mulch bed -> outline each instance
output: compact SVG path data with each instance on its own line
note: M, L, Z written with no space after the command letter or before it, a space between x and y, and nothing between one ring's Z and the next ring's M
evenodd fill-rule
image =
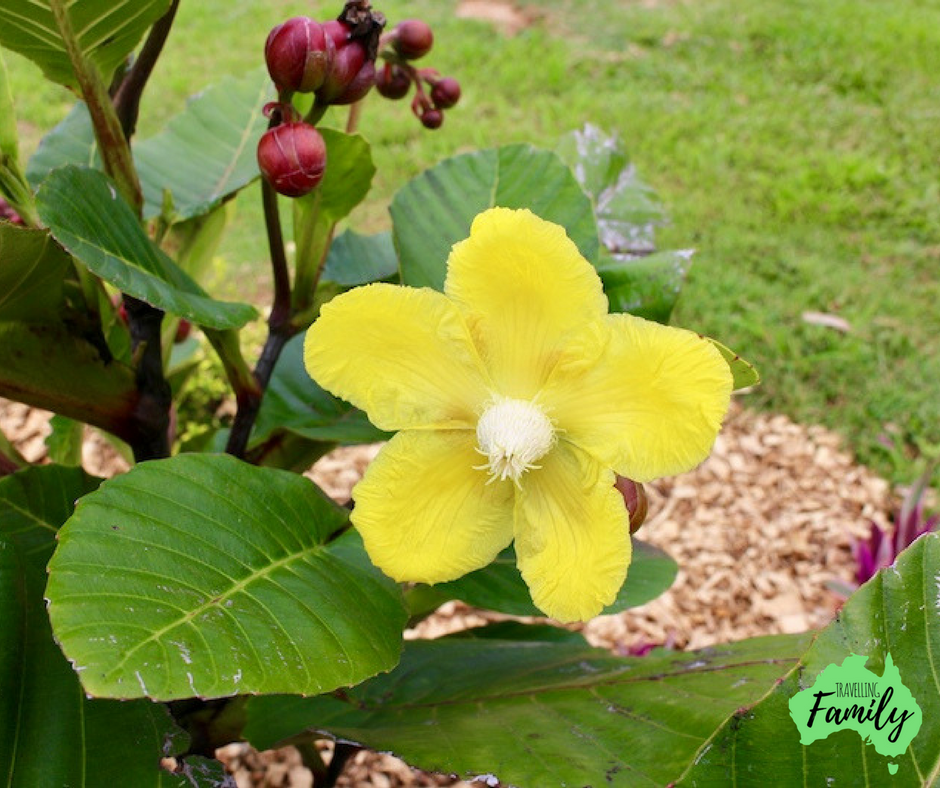
M782 416L755 413L736 405L731 411L711 457L695 471L647 486L650 516L637 536L669 552L681 567L674 587L653 602L614 616L601 617L577 627L592 644L622 654L649 642L687 650L758 635L797 632L822 626L830 620L840 601L826 586L830 579L852 580L851 539L866 536L872 520L887 526L890 503L888 483L853 462L836 435L820 427L803 427ZM311 787L312 777L294 748L262 753L238 743L218 752L240 787L280 786ZM471 786L468 782L414 770L391 756L362 752L350 760L338 785L395 788L402 786ZM309 474L335 499L344 501L379 446L340 448L316 464ZM43 459L48 414L0 400L0 426L29 460ZM406 636L434 637L492 620L498 616L451 602ZM84 458L86 470L109 476L127 466L99 439L89 441ZM327 761L332 748L322 743Z

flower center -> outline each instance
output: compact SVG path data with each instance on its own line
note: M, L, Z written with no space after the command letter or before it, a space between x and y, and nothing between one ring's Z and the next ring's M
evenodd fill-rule
M484 411L477 424L478 451L488 458L488 462L479 468L488 470L492 480L510 478L516 483L524 471L539 467L534 464L551 449L555 441L555 433L552 423L540 407L531 401L497 397Z

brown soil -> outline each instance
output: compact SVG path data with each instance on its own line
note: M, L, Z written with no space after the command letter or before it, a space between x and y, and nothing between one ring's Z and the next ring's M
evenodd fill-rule
M710 458L693 472L649 485L650 517L637 536L668 551L681 567L675 586L657 600L619 615L600 617L580 628L591 643L621 653L648 642L689 649L764 634L794 632L820 627L830 620L839 600L825 586L829 579L852 579L851 539L865 535L872 520L886 525L889 485L864 468L854 464L835 434L819 427L802 427L782 416L758 414L734 406ZM253 786L310 786L313 780L293 748L259 754L244 745L232 745L219 752L241 788ZM417 772L391 756L362 752L349 762L339 785L372 787L471 785L448 777ZM379 446L341 448L317 462L309 474L331 495L343 502ZM29 460L42 460L48 415L0 399L0 426ZM452 603L405 636L433 637L490 620L495 616ZM100 441L86 448L86 469L109 475L127 466Z

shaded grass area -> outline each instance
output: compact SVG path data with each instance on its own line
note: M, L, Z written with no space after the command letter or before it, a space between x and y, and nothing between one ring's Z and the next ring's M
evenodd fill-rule
M423 131L404 104L370 100L360 128L373 144L378 171L372 197L351 219L359 230L387 227L387 200L405 180L442 158L467 150L522 140L551 148L560 135L588 121L621 134L641 172L666 201L674 223L661 234L662 246L698 248L697 262L677 312L677 322L716 336L758 364L765 384L747 398L749 404L787 413L803 423L823 423L840 431L861 460L898 481L910 481L925 458L940 453L940 142L940 3L919 1L837 0L823 4L800 0L709 0L632 3L556 0L525 4L535 21L517 37L502 37L486 22L456 18L456 1L378 2L391 21L420 16L433 24L438 44L427 63L460 79L465 96L437 133ZM144 106L140 134L154 133L193 93L228 71L242 72L258 66L267 29L294 13L334 16L340 4L212 0L184 5ZM264 241L254 188L243 195L222 254L243 275L236 286L247 296L266 270ZM39 84L34 68L11 55L15 91L25 97L19 108L28 147L66 111L68 96ZM835 313L850 322L848 334L804 322L805 310Z

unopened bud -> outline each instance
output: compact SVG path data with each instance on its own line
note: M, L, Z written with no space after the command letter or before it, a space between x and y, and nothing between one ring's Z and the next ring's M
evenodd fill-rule
M260 139L257 154L259 168L266 179L278 193L291 197L299 197L313 190L323 178L326 162L326 146L320 133L311 125L301 122L283 124L267 131Z
M628 478L616 475L615 487L623 496L629 516L630 533L635 533L647 518L648 506L647 498L643 485Z
M444 117L443 112L437 109L432 108L424 111L420 116L421 123L428 129L437 129L441 127Z
M361 41L350 38L350 30L344 23L334 20L323 24L324 33L330 40L329 46L334 50L331 61L322 85L317 91L317 97L321 102L338 103L339 98L347 99L346 92L360 73L367 61L367 50ZM374 75L374 69L367 83L371 86ZM341 103L352 103L347 100ZM367 88L359 97L367 92Z
M431 50L433 42L433 34L430 27L424 21L411 19L403 21L396 26L393 45L398 54L404 58L410 60L421 58Z
M279 89L300 92L311 92L320 88L329 70L331 55L323 25L307 17L294 17L271 30L265 45L265 59L270 76Z
M433 86L431 92L431 98L436 108L441 109L447 109L456 105L460 98L461 94L461 90L459 82L453 78L448 77L439 80Z
M396 65L387 64L376 73L375 80L376 88L380 95L393 100L401 99L407 95L410 89L411 81L407 73Z

